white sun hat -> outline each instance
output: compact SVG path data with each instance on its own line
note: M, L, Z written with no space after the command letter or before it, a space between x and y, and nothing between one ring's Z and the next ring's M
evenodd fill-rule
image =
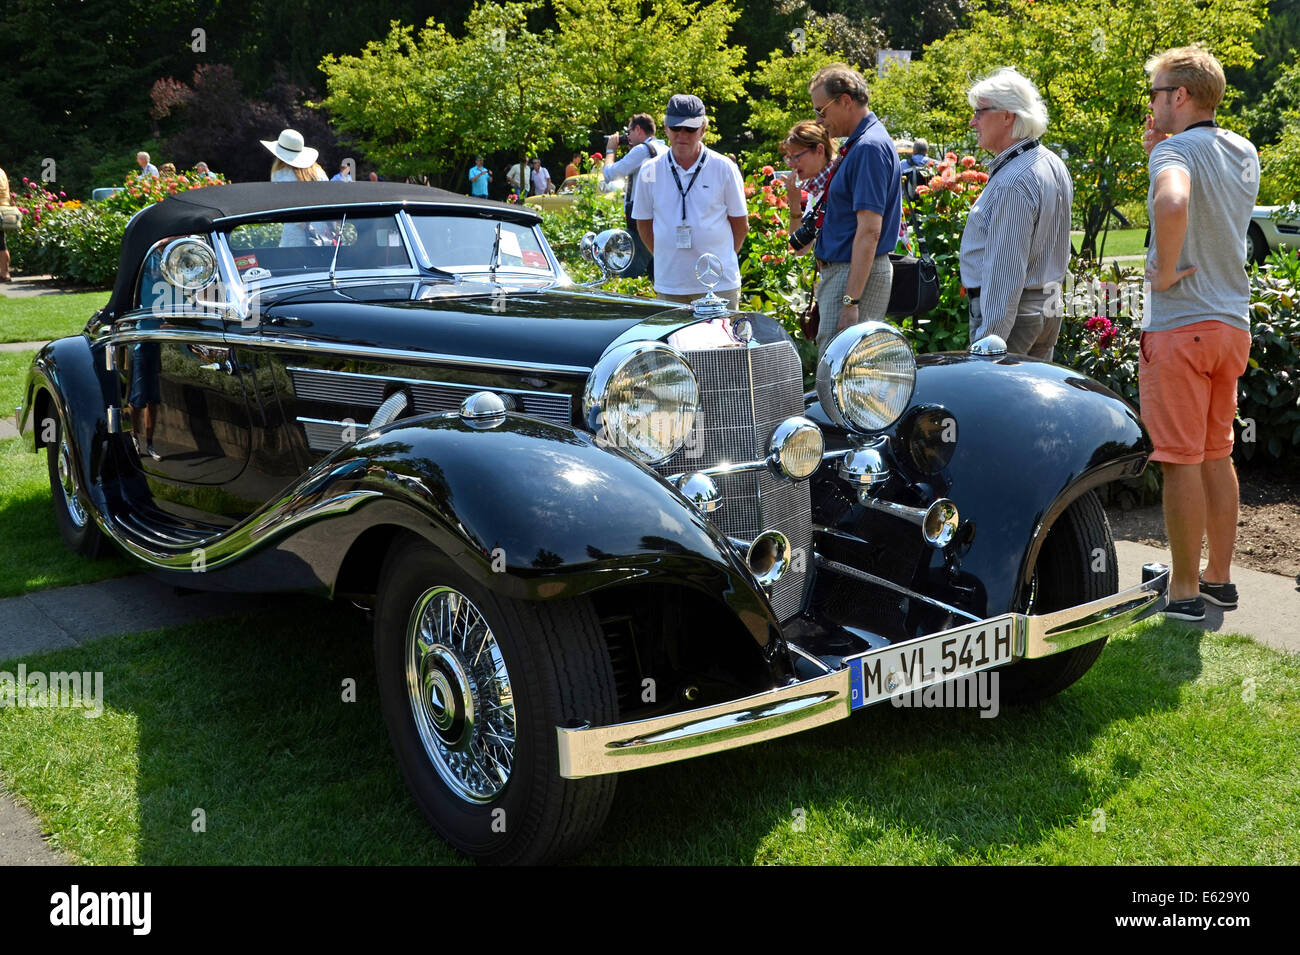
M308 168L316 162L319 154L318 150L305 146L304 139L299 131L292 129L284 129L275 141L261 141L262 145L283 162L295 168Z

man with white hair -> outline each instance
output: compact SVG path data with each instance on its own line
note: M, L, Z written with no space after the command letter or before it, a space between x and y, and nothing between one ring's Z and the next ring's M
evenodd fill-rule
M974 112L970 124L978 132L978 145L995 155L988 165L989 180L968 214L960 249L961 281L968 291L971 343L992 334L1003 338L1010 353L1052 360L1063 313L1061 294L1070 254L1072 179L1061 159L1037 141L1047 127L1047 111L1034 84L1014 69L1004 67L973 85L967 95Z
M147 176L158 178L159 174L158 168L151 162L151 158L149 153L145 151L141 151L137 153L137 162L141 171L137 174L140 179Z

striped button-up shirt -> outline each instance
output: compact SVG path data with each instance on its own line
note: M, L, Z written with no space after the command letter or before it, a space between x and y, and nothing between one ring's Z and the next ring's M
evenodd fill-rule
M975 331L971 340L994 333L1006 339L1015 322L1022 289L1039 290L1054 283L1063 283L1070 256L1070 232L1073 189L1071 178L1062 160L1042 145L1015 154L1019 142L1000 153L989 165L990 179L970 210L962 236L960 252L960 270L963 286L980 289L981 328Z

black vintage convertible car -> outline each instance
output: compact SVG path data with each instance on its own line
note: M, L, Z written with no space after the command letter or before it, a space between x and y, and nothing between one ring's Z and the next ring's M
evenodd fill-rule
M1119 593L1113 540L1093 487L1142 473L1150 445L1134 410L1105 388L1068 368L1007 354L995 338L961 352L916 357L897 329L870 321L840 333L819 365L815 391L805 394L797 350L781 325L760 314L731 313L710 293L691 306L605 294L573 284L551 250L532 210L396 184L261 184L215 187L172 197L139 213L128 226L112 298L78 336L49 343L35 359L17 422L35 448L47 447L54 506L65 543L90 558L115 545L153 572L189 589L314 591L372 608L380 699L400 766L427 820L460 851L491 862L538 862L573 852L596 835L613 797L616 774L808 730L894 697L996 668L1003 702L1041 699L1074 683L1100 655L1107 634L1161 608L1164 577ZM590 258L615 270L631 251L624 232L586 240Z

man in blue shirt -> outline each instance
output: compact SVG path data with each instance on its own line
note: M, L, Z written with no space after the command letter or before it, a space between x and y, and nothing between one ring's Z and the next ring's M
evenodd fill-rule
M471 196L488 198L488 186L491 179L491 172L484 167L484 159L481 155L475 158L475 166L469 171L468 176L471 187Z
M826 190L824 220L815 245L820 277L816 296L821 317L818 334L819 356L838 332L865 320L883 320L887 308L892 284L892 268L888 255L896 246L901 218L901 167L892 137L870 109L866 82L858 72L842 63L820 69L808 86L817 117L833 137L848 137L840 149L840 161Z

